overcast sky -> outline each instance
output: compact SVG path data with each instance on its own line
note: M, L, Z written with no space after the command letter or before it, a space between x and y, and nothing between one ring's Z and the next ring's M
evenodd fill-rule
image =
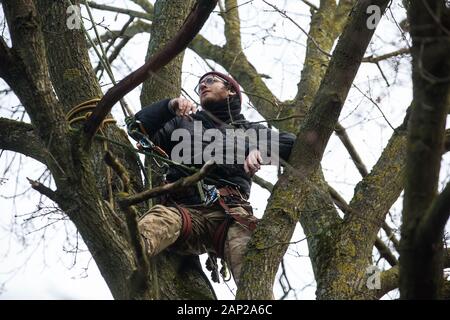
M4 151L0 158L0 177L8 178L0 187L0 286L0 299L112 299L111 295L88 252L71 253L75 247L85 248L71 223L59 215L46 215L27 222L30 213L36 210L39 203L39 194L31 190L13 200L8 198L29 188L25 177L38 179L43 171L43 166L23 156L20 168L17 160L8 168L14 154ZM374 165L392 133L391 125L395 127L402 123L405 111L411 101L412 92L409 59L404 57L397 65L394 59L380 64L390 83L389 89L376 66L371 64L363 64L355 81L358 89L352 88L341 115L340 122L345 127L368 169ZM284 19L261 1L256 0L240 6L242 22L242 40L246 54L258 71L271 77L265 82L281 100L294 98L304 58L306 37L292 22ZM361 178L339 140L333 135L326 150L322 164L327 181L347 200L351 199L355 185ZM290 299L314 299L315 284L308 255L306 241L301 241L289 249L286 255L286 269L291 284L296 290L296 296L292 292ZM401 38L397 23L405 18L404 10L398 6L401 1L394 1L391 12L382 20L367 54L382 54L407 46L406 40ZM137 35L124 50L124 60L115 60L114 71L118 80L129 72L124 66L125 62L134 70L144 62L149 35ZM188 50L184 60L183 87L194 97L193 89L199 76L210 69L198 56ZM307 30L310 21L309 8L299 0L293 1L271 1L286 10L293 19ZM224 44L222 20L214 13L206 24L201 33L216 44ZM250 200L259 218L264 211L270 193L254 184ZM94 10L96 19L114 30L118 29L128 20L126 16L110 14ZM17 99L0 96L0 116L11 117L11 108L18 104ZM215 285L220 299L233 299L234 283L227 284ZM391 210L387 222L394 227L398 227L402 198ZM139 93L138 88L125 97L135 111L140 108ZM276 182L276 167L266 167L257 174L272 182ZM140 10L131 1L98 1L98 2ZM253 120L262 119L249 105L246 98L244 110L246 117ZM449 180L449 156L445 155L442 172L442 184ZM304 239L302 229L298 227L292 241ZM113 113L123 126L123 118L118 107ZM275 284L276 298L282 294L280 286ZM370 97L377 102L384 115L380 111L365 95ZM45 206L52 206L51 202L44 200ZM0 90L6 85L0 79ZM103 83L110 83L109 79L104 78ZM93 61L99 60L92 54ZM55 223L43 229L48 223ZM4 20L1 12L0 23Z

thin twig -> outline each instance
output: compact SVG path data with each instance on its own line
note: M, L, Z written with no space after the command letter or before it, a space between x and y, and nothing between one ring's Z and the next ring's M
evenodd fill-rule
M372 102L375 106L380 112L387 123L391 128L395 133L396 131L396 130L387 118L382 110L378 104L370 97L365 93L357 86L354 84L351 85L356 88L365 98Z
M108 11L124 14L129 15L129 16L143 19L151 21L153 19L153 15L147 13L116 7L100 4L96 3L92 1L87 2L87 4L91 7L99 10Z
M285 13L285 11L281 10L277 7L276 6L269 3L265 0L263 0L263 2L270 6L284 17L291 21L294 24L309 38L320 52L328 57L332 57L333 56L321 48L314 38L309 35L299 24Z

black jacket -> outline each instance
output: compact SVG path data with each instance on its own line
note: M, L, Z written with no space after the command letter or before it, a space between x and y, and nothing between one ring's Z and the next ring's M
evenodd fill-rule
M141 121L151 140L165 151L170 157L173 150L176 151L180 148L174 149L181 140L171 141L172 133L177 129L184 129L184 131L178 131L178 133L187 134L191 137L191 155L183 154L184 164L194 166L199 168L207 161L201 157L196 156L194 151L199 151L198 146L194 146L193 138L195 133L200 134L204 133L206 129L218 129L223 133L223 137L226 138L226 129L236 128L246 130L250 128L256 129L259 144L261 137L268 137L269 141L272 133L278 134L279 138L279 155L283 160L287 160L290 154L292 146L295 140L295 135L288 133L277 133L260 124L250 124L241 114L239 119L232 119L240 124L233 127L217 123L203 111L199 111L190 117L177 117L169 110L168 105L170 99L165 99L142 109L135 115L135 119ZM223 164L219 164L209 175L212 179L214 185L219 188L227 185L239 188L241 193L248 197L250 193L251 179L245 172L242 158L239 162L235 155L233 164L225 164L230 162L225 159L227 153L225 140L224 139L223 160ZM189 174L176 166L171 166L167 175L167 180L171 182ZM237 155L239 151L245 154L245 159L251 149L257 147L249 144L247 140L245 144L234 143L234 154ZM194 121L201 121L202 126L201 130L194 130ZM210 142L201 140L201 154ZM267 154L270 155L270 147ZM190 202L195 202L193 198ZM198 129L199 123L196 124Z

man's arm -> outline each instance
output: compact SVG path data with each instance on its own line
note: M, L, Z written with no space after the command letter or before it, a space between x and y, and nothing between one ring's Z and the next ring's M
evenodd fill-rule
M257 131L258 145L259 147L262 143L266 143L267 156L274 158L274 157L278 157L285 161L287 161L289 157L294 143L296 138L294 134L287 132L277 132L266 127L260 124L259 124L249 126ZM262 156L260 152L257 148L251 148L249 151L244 164L244 168L246 172L252 176L259 170L261 165L269 163L263 163ZM275 138L273 142L278 144L278 154L272 154L272 135Z
M176 116L186 116L192 112L196 112L196 108L194 104L188 100L184 98L180 97L180 98L169 99L165 99L145 107L141 110L135 115L135 119L141 122L145 129L147 134L151 137L159 130L164 127L165 124Z
M135 114L135 119L141 122L147 134L151 137L169 121L175 117L175 113L172 112L169 108L169 103L172 99L165 99L158 102L152 104L144 108Z

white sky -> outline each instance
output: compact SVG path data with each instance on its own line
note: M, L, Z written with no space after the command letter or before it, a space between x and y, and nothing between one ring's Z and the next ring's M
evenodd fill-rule
M15 162L9 172L3 173L14 155L10 152L3 152L0 158L0 176L9 178L0 188L0 299L112 299L111 295L88 251L75 255L66 252L73 249L77 241L76 232L69 221L55 223L43 231L39 229L53 221L44 216L24 225L25 214L35 211L40 199L36 192L30 190L14 201L7 198L28 188L26 177L37 179L43 173L43 167L33 160L25 159L20 169ZM294 98L305 53L306 36L289 21L283 18L260 0L256 0L239 8L242 21L242 40L246 55L259 72L270 76L266 83L280 99ZM356 89L352 89L341 114L341 122L369 170L374 165L392 133L391 129L377 108ZM375 65L363 64L355 81L356 85L367 95L376 100L386 117L394 127L400 125L411 100L411 85L409 59L405 58L396 66L393 59L380 65L392 85L388 89ZM322 163L327 181L348 201L352 197L355 184L361 179L340 140L332 136ZM298 296L290 295L290 299L315 299L315 285L305 240L289 248L285 258L288 277ZM387 53L406 46L406 41L401 39L399 30L392 16L389 12L379 26L367 55ZM183 86L194 98L193 88L199 76L209 69L198 56L187 50L184 63ZM129 43L124 51L127 63L133 70L142 64L146 53L149 35L138 35ZM273 1L307 30L310 21L309 8L299 0L293 1ZM212 14L201 33L216 44L224 44L223 24L217 14ZM260 217L264 210L270 193L254 184L250 200L255 209L255 215ZM98 22L105 16L103 24L114 30L120 29L128 17L93 10ZM11 117L10 108L18 103L16 99L0 97L0 116ZM268 180L276 182L276 168L266 166L257 174ZM140 107L139 88L130 93L126 98L136 112ZM233 295L225 284L214 285L220 299L233 299ZM117 59L113 67L117 80L129 73L123 66L124 61ZM398 23L406 16L398 1L393 1L392 10ZM395 224L388 220L392 226L399 226L398 219L402 200L400 199L390 212ZM448 181L450 156L446 155L443 163L441 185ZM131 1L105 1L97 2L139 10ZM251 120L261 119L255 110L245 107L244 114ZM292 241L305 238L302 230L298 226ZM119 125L123 125L123 117L117 107L114 112L119 121ZM282 292L278 283L275 287L276 298L280 296ZM85 246L78 237L81 249ZM92 59L97 62L95 55L91 52ZM10 174L19 169L19 175ZM5 86L0 79L0 89ZM230 284L231 290L235 290L234 284Z

